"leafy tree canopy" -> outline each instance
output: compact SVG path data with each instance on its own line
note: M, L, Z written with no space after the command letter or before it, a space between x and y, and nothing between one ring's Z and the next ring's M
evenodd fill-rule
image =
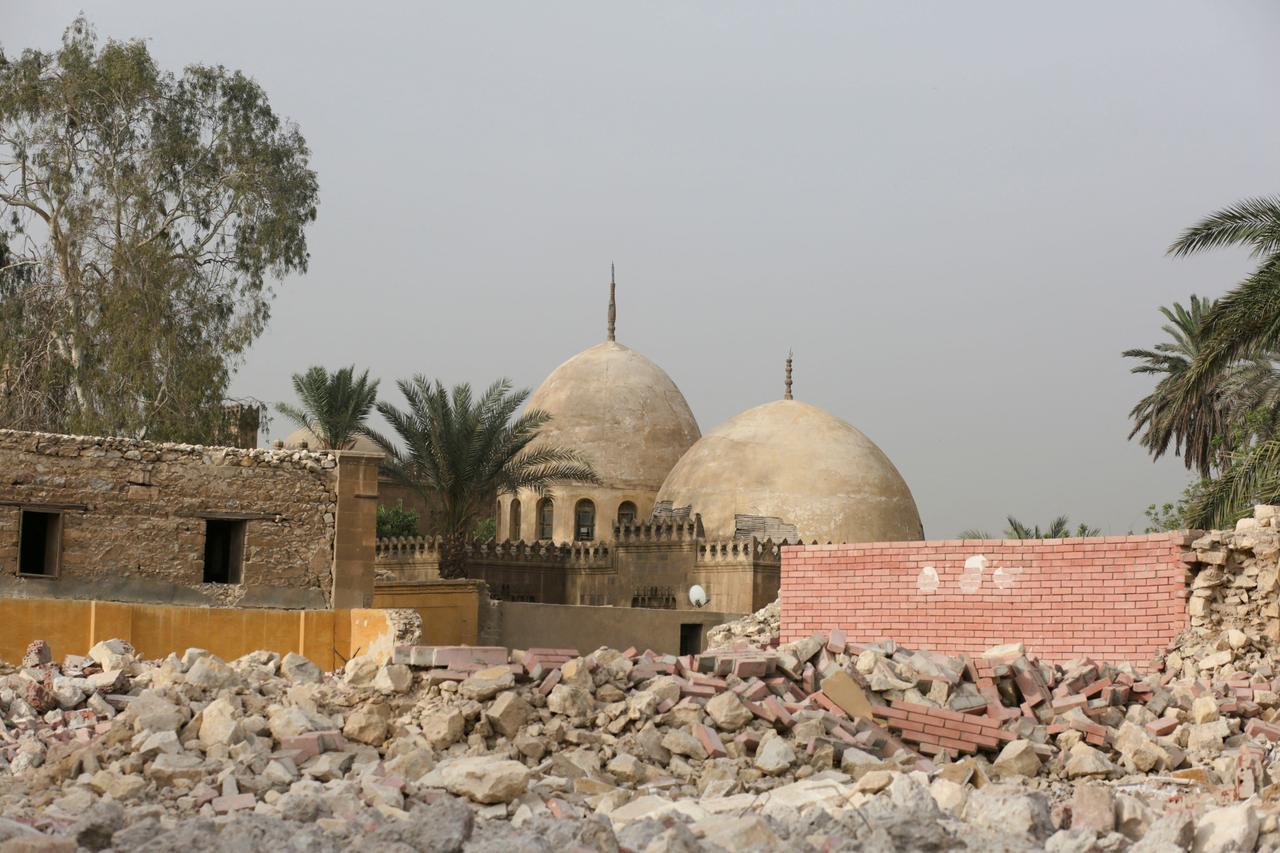
M98 42L88 22L78 17L53 53L30 49L15 57L0 56L0 243L8 244L0 274L0 426L195 440L207 438L217 426L219 404L240 354L262 332L269 316L271 281L307 267L305 228L316 216L317 183L302 134L275 114L259 84L238 71L194 64L178 75L158 68L142 40Z
M379 505L376 512L376 534L378 538L401 537L415 537L419 535L418 528L418 513L397 506L391 507L383 505Z

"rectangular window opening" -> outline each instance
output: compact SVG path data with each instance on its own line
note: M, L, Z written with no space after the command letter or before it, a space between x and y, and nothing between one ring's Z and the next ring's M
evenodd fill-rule
M53 577L57 575L61 549L62 513L28 510L22 510L20 519L19 540L19 573L23 575Z
M208 519L206 523L206 532L204 556L203 583L238 584L242 582L242 569L246 522L242 520Z

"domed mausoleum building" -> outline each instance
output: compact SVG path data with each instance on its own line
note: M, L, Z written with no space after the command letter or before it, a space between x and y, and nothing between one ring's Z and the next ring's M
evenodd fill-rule
M557 483L551 495L542 497L531 491L499 498L498 538L524 541L587 542L611 538L614 522L630 526L651 516L658 490L670 470L700 436L698 425L681 391L660 367L638 352L616 342L614 285L611 281L610 319L607 340L575 355L555 369L529 399L525 409L545 411L552 416L538 440L580 452L593 466L601 483Z
M556 368L529 399L526 410L541 409L553 416L540 439L581 453L597 472L600 483L558 483L544 497L530 491L498 497L496 539L474 545L468 572L486 581L494 598L536 602L690 609L690 587L701 586L712 610L733 613L753 612L776 598L780 580L781 546L788 542L856 542L922 539L921 520L909 488L890 460L870 439L837 416L791 397L791 357L787 358L785 398L744 411L703 437L687 402L670 377L652 361L616 341L616 285L611 281L607 340L576 355ZM439 540L428 538L379 542L379 571L386 580L429 578L438 560Z
M769 538L775 541L811 541L842 543L923 539L922 525L914 499L901 475L880 448L856 428L822 409L791 398L791 358L787 358L787 391L784 399L754 407L726 421L696 443L673 468L658 493L659 513L681 514L682 507L699 516L707 539Z

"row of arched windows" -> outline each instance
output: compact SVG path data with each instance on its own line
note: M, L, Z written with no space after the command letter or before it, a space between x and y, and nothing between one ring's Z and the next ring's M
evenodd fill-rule
M596 513L594 502L589 499L581 499L575 504L573 536L575 541L595 541ZM552 498L543 498L538 501L536 508L536 540L553 540L554 504ZM508 534L509 538L518 539L522 528L521 503L520 499L513 499L510 505ZM636 505L630 501L625 501L618 507L617 522L621 525L635 524L637 517Z

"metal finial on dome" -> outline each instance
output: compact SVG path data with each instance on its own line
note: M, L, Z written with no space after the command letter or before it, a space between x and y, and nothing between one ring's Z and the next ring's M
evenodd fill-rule
M610 298L608 312L608 341L612 342L616 340L616 294L615 265L611 263Z
M792 367L793 355L790 349L786 360L785 375L785 388L784 399L789 400L793 400L792 387Z

